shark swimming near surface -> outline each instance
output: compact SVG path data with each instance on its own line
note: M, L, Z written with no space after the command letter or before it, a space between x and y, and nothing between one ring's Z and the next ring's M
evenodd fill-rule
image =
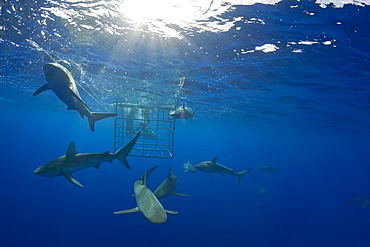
M268 173L276 172L274 173L280 173L281 169L282 168L274 168L270 165L268 166L262 166L257 168L258 170Z
M172 168L170 168L168 174L167 178L164 180L154 192L154 195L159 199L163 198L167 196L172 195L184 196L186 197L190 195L187 195L183 194L175 192L174 193L175 187L176 189L178 179L177 178L172 172Z
M234 175L238 177L238 182L240 185L240 181L242 177L252 169L253 168L250 168L246 170L241 172L237 172L234 170L216 163L218 156L216 156L211 160L213 161L205 161L195 165L196 168L200 171L209 173L213 181L212 173L218 173L222 175L228 174L232 176L234 176Z
M190 112L187 108L186 110L184 103L183 106L178 108L179 109L174 110L170 112L170 116L177 119L184 119L188 118L191 119L192 122L195 111L194 112Z
M127 145L123 147L115 153L110 153L107 151L103 153L77 153L74 142L71 142L65 155L50 161L36 169L33 173L40 176L49 177L54 177L63 175L67 179L72 183L80 187L85 187L71 175L72 173L86 168L93 167L98 168L102 162L107 162L112 163L113 160L118 159L122 165L131 170L131 168L126 159L131 150L139 137L140 133L138 133Z
M188 172L195 173L199 171L191 164L189 160L186 162L185 163L185 159L184 162L183 166L185 170L182 172Z
M82 99L79 94L76 83L73 77L74 72L70 72L63 66L57 63L47 63L43 65L44 72L47 82L47 83L35 91L33 95L34 96L48 90L52 90L58 98L68 106L67 110L75 110L79 113L81 117L87 116L89 123L90 129L94 132L95 128L94 126L96 121L106 118L111 117L117 116L117 114L110 113L106 113L90 112L88 106Z
M158 224L164 224L167 220L167 213L173 214L177 214L178 212L167 210L165 210L153 192L149 189L147 184L147 180L150 175L158 166L155 166L148 171L138 180L134 184L134 193L137 205L137 207L131 209L114 212L114 214L123 214L135 212L141 212L147 220L153 223Z

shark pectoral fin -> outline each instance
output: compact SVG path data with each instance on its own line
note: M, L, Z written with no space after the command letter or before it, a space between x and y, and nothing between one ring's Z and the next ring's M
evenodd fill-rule
M173 195L181 196L188 197L189 195L179 193L175 192L170 193Z
M163 210L167 213L172 214L178 214L178 212L177 211L165 210Z
M45 91L50 90L52 89L50 88L49 84L46 84L44 85L38 89L33 93L33 96L35 96Z
M77 67L74 67L70 72L73 78L74 76L75 78L76 72L77 74L78 68Z
M212 183L214 183L214 182L213 178L212 173L209 173L212 180Z
M61 174L67 179L74 184L80 187L84 187L81 183L74 178L71 173L65 170L64 170L60 172L62 173Z
M138 207L136 207L131 209L119 211L114 212L114 214L123 214L137 212L139 211Z

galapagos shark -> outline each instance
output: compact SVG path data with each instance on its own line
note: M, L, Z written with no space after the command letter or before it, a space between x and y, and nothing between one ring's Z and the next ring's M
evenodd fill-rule
M154 195L159 199L163 198L167 196L172 195L184 196L186 197L190 195L187 195L183 194L175 192L174 193L175 187L176 189L178 179L177 178L172 172L172 168L170 168L168 174L167 178L164 180L154 192Z
M258 170L268 173L276 172L274 173L280 173L281 169L282 168L274 168L270 165L268 166L262 166L257 168Z
M213 161L205 161L195 165L196 168L200 171L209 173L213 181L212 173L218 173L222 175L228 174L232 176L236 175L238 178L238 184L240 184L240 181L242 177L252 169L253 168L250 168L246 170L241 172L237 172L234 170L216 163L218 156L216 156L211 160Z
M187 161L189 162L185 162L185 159L184 162L183 166L185 170L182 172L187 172L196 173L198 170L191 164L189 160Z
M62 101L68 106L67 110L75 110L79 113L81 117L87 116L89 123L90 128L93 133L94 131L94 125L96 121L106 118L111 117L117 116L117 114L110 113L106 113L90 112L88 106L82 99L79 94L76 83L71 72L70 72L63 66L57 63L47 63L43 65L44 72L47 82L47 83L35 91L33 95L34 96L48 90L52 90L58 98Z
M165 210L157 198L149 188L148 189L147 180L150 175L158 166L155 166L148 171L138 180L134 184L134 194L136 199L137 207L131 209L114 212L114 214L123 214L135 212L141 212L147 220L153 223L158 224L164 224L167 220L167 213L174 214L179 213L174 211Z
M118 159L122 165L131 170L131 168L126 159L131 150L139 137L140 133L138 133L127 145L123 147L115 153L110 153L107 151L103 153L77 153L74 142L71 142L67 150L66 154L60 157L50 161L36 169L33 173L37 175L48 177L54 177L62 175L71 182L76 185L80 187L85 187L71 175L72 173L86 168L93 167L99 169L100 164L103 162L107 162L112 163L113 160Z
M178 108L179 109L174 110L170 112L170 116L177 119L184 119L188 118L191 119L192 122L195 111L194 112L190 112L187 108L186 110L184 103L183 106Z
M370 206L370 201L366 199L365 198L364 196L360 198L350 199L345 198L347 199L345 199L347 203L350 203L361 204L363 209L364 208L367 206Z

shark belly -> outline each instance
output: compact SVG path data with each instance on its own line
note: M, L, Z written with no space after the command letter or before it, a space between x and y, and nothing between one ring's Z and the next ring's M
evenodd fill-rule
M158 188L154 191L154 195L159 199L163 198L172 194L172 193L175 189L176 188L176 184L168 180L170 179L167 179L163 181Z
M115 159L114 155L110 154L106 154L102 153L104 154L78 154L71 160L65 163L64 167L67 171L71 173L84 169L91 167L99 168L99 165L104 162L111 162Z
M215 173L218 173L222 175L228 174L229 175L237 175L237 171L236 173L235 171L231 169L217 164L216 168L215 169Z
M160 203L156 197L149 189L144 186L140 186L140 188L136 188L135 191L135 196L137 204L139 210L144 216L146 218L151 222L157 224L162 224L166 222L167 220L167 215L163 207Z

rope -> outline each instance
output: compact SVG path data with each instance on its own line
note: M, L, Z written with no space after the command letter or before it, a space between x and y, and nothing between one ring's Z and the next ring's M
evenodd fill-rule
M181 93L181 91L183 87L185 81L185 77L182 77L180 80L179 87L176 92L174 97L173 108L174 109L175 109Z
M96 94L87 83L85 83L89 88L91 91L95 96L95 97L88 92L83 86L82 88L82 85L76 82L76 86L77 85L84 91L96 102L107 111L109 112L109 111L103 104L99 99L98 101L98 96Z

